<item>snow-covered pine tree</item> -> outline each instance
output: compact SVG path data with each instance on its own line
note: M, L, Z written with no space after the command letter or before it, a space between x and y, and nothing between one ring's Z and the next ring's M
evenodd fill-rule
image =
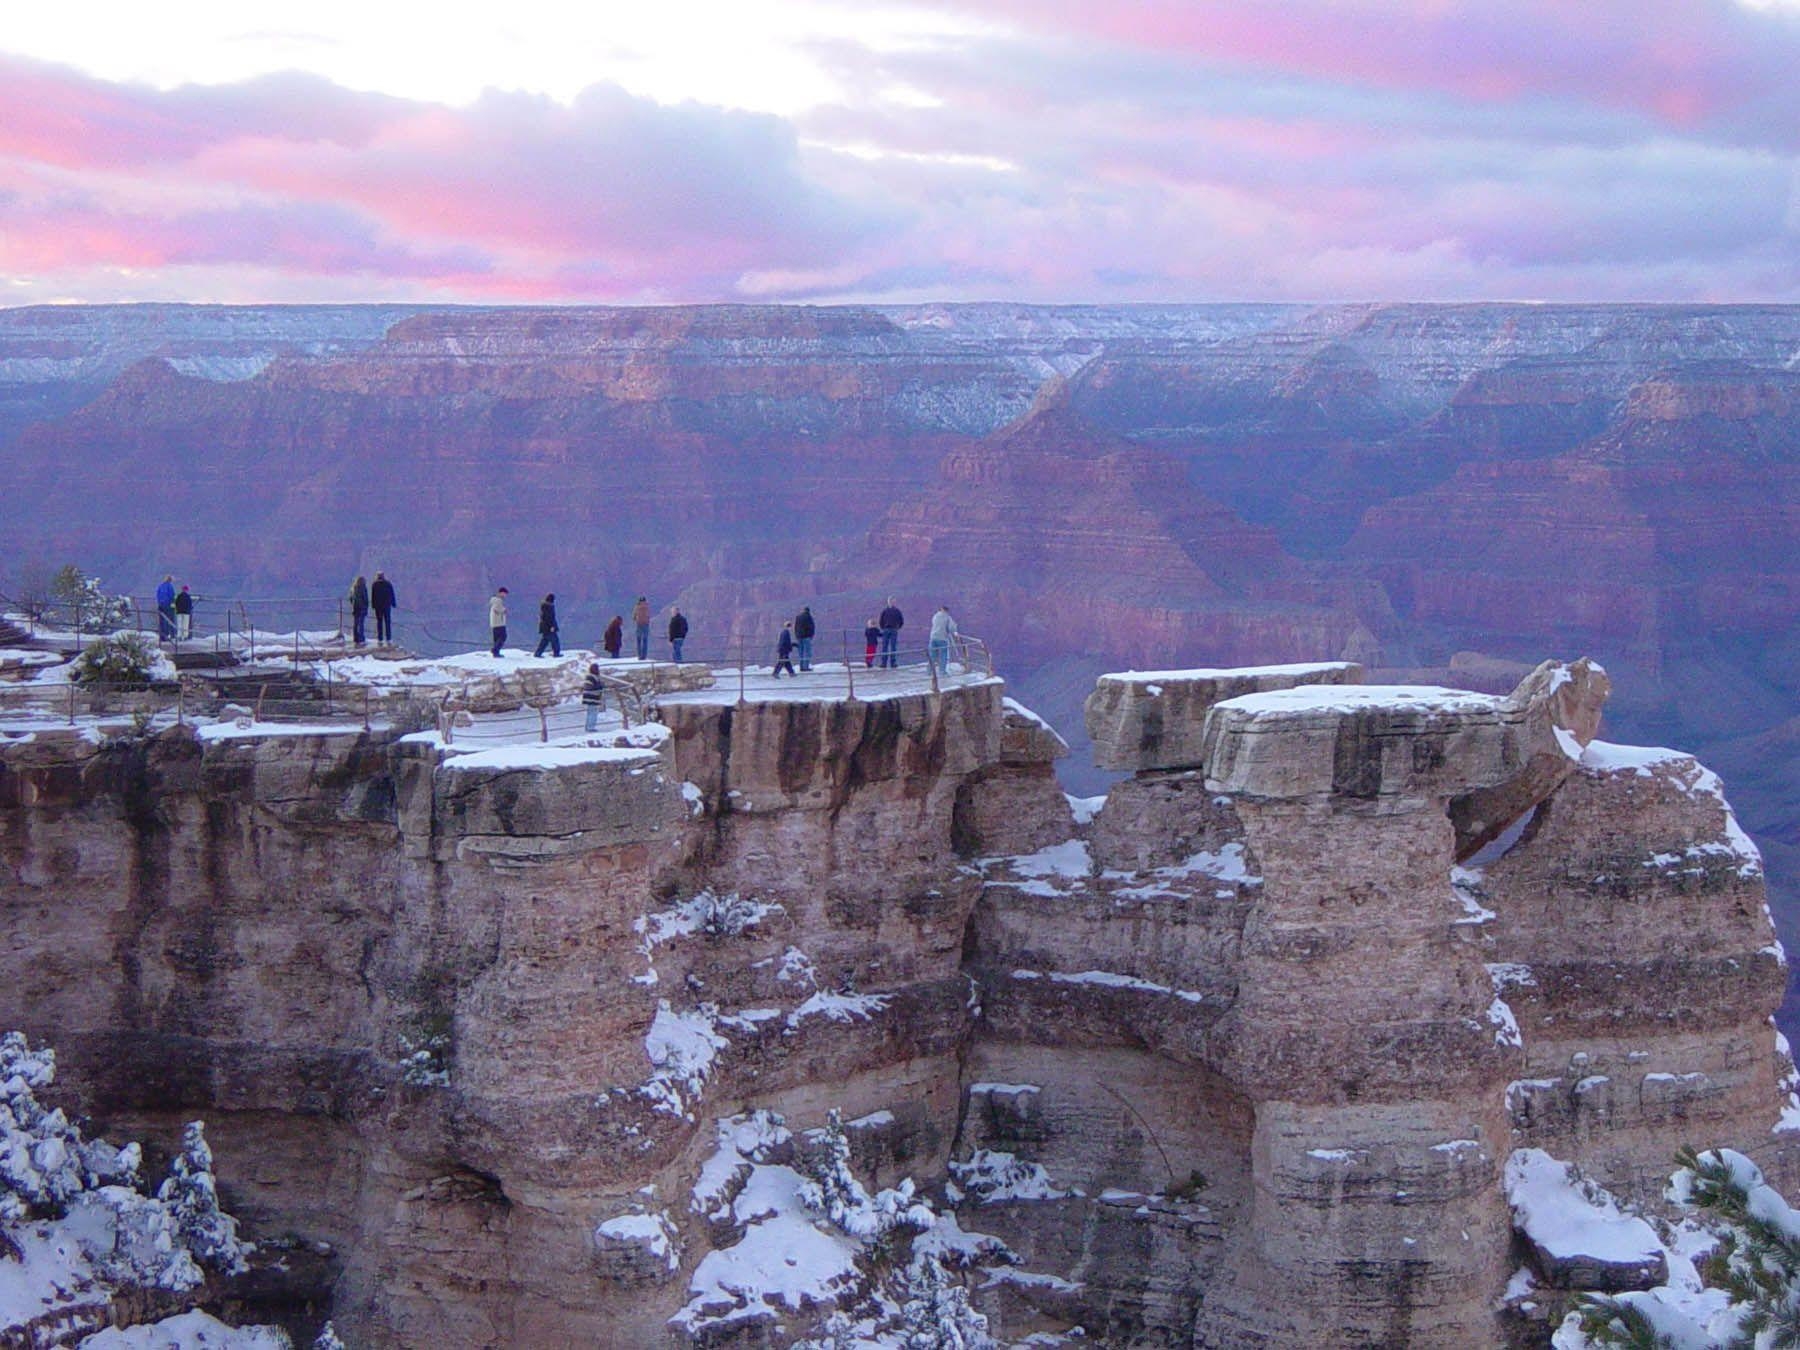
M182 1152L172 1162L169 1176L161 1185L156 1196L170 1208L179 1232L199 1262L223 1273L241 1273L247 1268L244 1257L252 1248L237 1238L237 1222L219 1207L211 1150L205 1140L203 1122L193 1120L184 1127Z
M820 1144L802 1164L809 1179L800 1188L801 1202L843 1231L854 1236L862 1236L860 1218L869 1205L869 1196L855 1176L851 1163L851 1150L839 1111L834 1108L829 1113Z
M1673 1202L1701 1214L1718 1236L1718 1246L1698 1264L1705 1284L1728 1293L1732 1326L1728 1330L1713 1320L1708 1343L1724 1350L1772 1350L1776 1347L1800 1347L1800 1214L1765 1180L1761 1171L1747 1156L1730 1149L1697 1151L1685 1146L1677 1155L1678 1166L1666 1195ZM1692 1324L1675 1328L1660 1306L1630 1294L1617 1296L1588 1296L1579 1310L1579 1331L1587 1346L1643 1350L1663 1350L1677 1343L1674 1331L1687 1332Z
M935 1255L917 1255L907 1270L904 1283L907 1296L901 1307L900 1343L904 1350L996 1350L996 1343L988 1334L987 1319L973 1308L962 1285L949 1277Z

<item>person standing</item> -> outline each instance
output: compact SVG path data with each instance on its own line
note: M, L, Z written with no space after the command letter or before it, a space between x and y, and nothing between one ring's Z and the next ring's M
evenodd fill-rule
M958 632L956 625L946 605L941 605L932 617L928 647L928 657L938 669L940 676L948 676L948 660L951 644Z
M675 663L681 663L683 659L683 645L689 630L688 621L677 606L673 610L668 626L668 639L672 648L672 658Z
M490 599L488 610L489 622L492 635L492 655L497 658L501 655L501 651L507 636L507 623L508 617L507 604L508 588L501 585Z
M620 658L623 639L623 623L622 616L614 615L604 632L602 644L609 658L615 660Z
M174 604L176 592L172 574L168 574L158 586L155 593L155 602L157 610L159 639L165 641L172 639L176 631Z
M366 578L359 574L354 580L348 595L353 621L353 642L356 647L364 647L366 640L366 622L370 607L370 591Z
M804 672L812 670L813 643L816 631L816 625L809 606L804 606L792 623L798 652L800 671Z
M777 650L777 658L774 668L774 677L779 679L784 668L790 676L797 676L791 659L796 643L793 631L793 623L786 623L778 639Z
M174 599L173 605L176 621L176 635L178 640L186 642L192 635L192 619L194 599L187 584L183 584Z
M866 623L864 632L865 644L865 667L873 667L878 649L881 641L882 630L872 616Z
M647 660L651 612L645 596L639 595L633 609L632 618L635 628L637 660Z
M393 641L392 614L397 605L395 588L382 571L378 570L369 593L370 602L375 612L377 643L388 646Z
M581 693L581 701L584 706L586 719L585 730L590 733L596 731L599 714L604 708L604 684L599 665L594 663L589 666L587 675Z
M879 617L879 626L881 631L880 664L883 668L897 668L899 664L898 653L899 633L904 624L903 614L896 604L894 597L890 596Z
M542 658L546 646L551 647L553 656L560 658L561 654L559 628L556 612L554 593L547 593L540 605L539 630L539 640L533 654L534 658Z

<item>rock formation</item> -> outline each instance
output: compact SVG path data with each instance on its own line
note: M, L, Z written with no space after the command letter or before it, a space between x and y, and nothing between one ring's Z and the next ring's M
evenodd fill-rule
M1327 662L1299 670L1165 672L1101 681L1091 703L1107 762L1135 771L1081 822L1053 780L1061 738L979 674L926 694L859 680L857 699L693 687L658 697L660 724L498 748L352 726L0 729L0 1019L58 1045L62 1083L103 1129L165 1141L203 1113L225 1197L251 1238L292 1237L332 1253L263 1297L295 1326L325 1313L355 1345L782 1345L820 1326L833 1307L866 1328L902 1315L901 1295L955 1313L962 1285L1007 1340L1209 1347L1542 1344L1574 1288L1656 1276L1651 1257L1622 1273L1540 1241L1518 1276L1516 1172L1574 1164L1626 1202L1656 1208L1671 1153L1682 1142L1740 1148L1790 1189L1800 1177L1791 1063L1770 1021L1785 983L1756 855L1710 774L1689 757L1595 740L1607 679L1591 662L1538 667L1510 695L1363 684L1356 666Z

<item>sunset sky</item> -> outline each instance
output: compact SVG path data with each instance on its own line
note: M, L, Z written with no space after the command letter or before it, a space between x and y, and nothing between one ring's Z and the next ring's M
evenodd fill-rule
M58 300L603 302L1016 300L1092 302L1495 298L1800 301L1800 0L938 0L928 3L787 0L633 3L188 2L152 6L105 3L10 8L0 32L0 306Z

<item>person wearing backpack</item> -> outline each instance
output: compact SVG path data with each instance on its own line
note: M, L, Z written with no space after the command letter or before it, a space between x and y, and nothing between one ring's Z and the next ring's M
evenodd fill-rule
M683 645L689 630L688 621L677 606L673 611L668 624L667 636L672 648L672 658L675 663L681 663L683 659Z

